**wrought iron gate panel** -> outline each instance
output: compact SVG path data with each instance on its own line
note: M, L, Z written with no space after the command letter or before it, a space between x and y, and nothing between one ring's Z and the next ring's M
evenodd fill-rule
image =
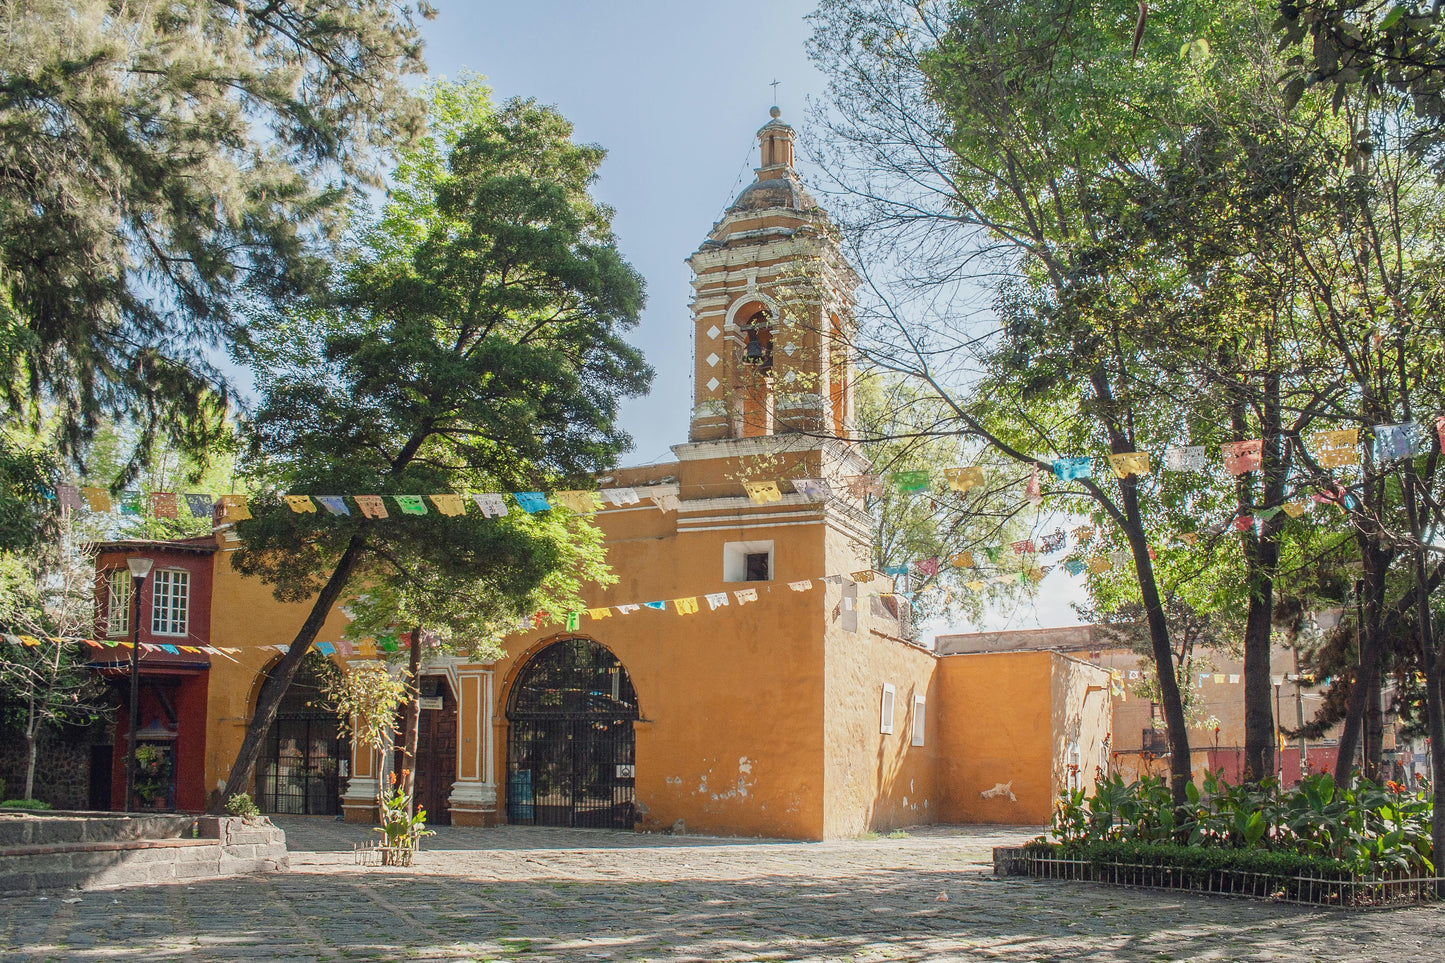
M258 805L264 812L311 815L333 815L340 812L340 792L348 761L343 742L338 738L336 719L328 713L279 713L268 737L268 753L257 776Z
M635 821L635 740L633 723L638 717L635 692L624 668L611 652L591 640L576 639L557 642L534 657L520 675L508 707L507 818L513 824L574 827L632 828Z

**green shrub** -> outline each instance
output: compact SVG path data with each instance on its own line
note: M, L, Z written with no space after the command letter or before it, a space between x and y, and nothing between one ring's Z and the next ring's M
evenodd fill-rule
M15 799L0 802L0 808L9 809L34 810L49 810L53 807L47 802L36 799Z
M228 798L225 807L228 814L235 817L241 817L249 819L261 816L259 809L249 794L243 792L234 794Z
M1309 776L1293 789L1284 790L1272 779L1255 786L1231 786L1210 772L1202 790L1191 783L1187 788L1188 803L1182 812L1175 809L1165 780L1153 776L1126 784L1118 774L1097 783L1092 797L1076 789L1060 795L1048 834L1066 852L1095 851L1102 844L1182 846L1180 853L1234 853L1228 867L1250 872L1276 872L1271 869L1248 869L1249 860L1259 856L1298 858L1315 868L1341 867L1356 874L1433 874L1430 829L1431 805L1427 784L1414 791L1392 782L1381 785L1360 778L1342 787L1327 773ZM1169 862L1169 866L1194 867L1196 862ZM1225 868L1225 864L1203 863L1201 867Z

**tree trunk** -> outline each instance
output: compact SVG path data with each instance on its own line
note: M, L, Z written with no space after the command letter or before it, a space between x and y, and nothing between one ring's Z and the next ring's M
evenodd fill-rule
M1364 762L1363 772L1366 777L1377 782L1381 780L1384 734L1384 718L1382 705L1383 687L1383 672L1377 670L1374 675L1367 698L1365 722L1364 730L1366 735L1363 754Z
M211 807L212 814L223 814L226 802L235 794L248 791L252 785L254 772L266 735L274 721L281 701L299 669L301 661L310 649L336 602L346 587L361 558L364 546L364 535L358 534L352 536L331 575L313 603L312 609L287 651L266 678L257 697L257 703L241 747L230 771L224 790Z
M1252 532L1243 533L1249 598L1244 639L1244 782L1253 784L1274 773L1276 730L1272 702L1271 664L1274 588L1280 555L1279 534L1282 524L1278 510L1283 501L1288 466L1282 454L1278 375L1268 374L1264 376L1261 468L1263 479L1260 506L1251 505L1248 483L1241 483L1241 508L1252 512L1259 507L1274 507L1277 513L1261 523L1258 537ZM1245 434L1242 413L1235 417L1235 426L1240 438Z
M1346 714L1339 740L1335 774L1337 781L1345 782L1356 767L1356 756L1361 747L1362 729L1369 697L1379 665L1382 634L1381 616L1385 571L1389 563L1371 542L1362 547L1363 573L1361 599L1356 618L1360 640L1359 666L1348 697Z
M406 709L403 755L407 763L403 770L402 786L406 794L409 816L415 813L416 755L419 742L420 696L419 675L421 626L416 626L412 630L408 664L412 693Z
M1433 629L1430 602L1429 581L1426 574L1425 551L1422 543L1423 531L1415 487L1419 482L1412 467L1405 472L1405 498L1408 520L1415 545L1412 554L1418 625L1420 635L1422 666L1426 679L1427 720L1431 767L1432 807L1431 833L1432 839L1432 859L1436 876L1443 876L1441 863L1445 856L1445 706L1442 702L1442 681L1439 652Z

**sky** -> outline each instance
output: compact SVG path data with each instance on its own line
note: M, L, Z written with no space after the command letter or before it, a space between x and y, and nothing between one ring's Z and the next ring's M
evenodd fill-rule
M576 140L600 145L608 151L594 194L615 209L614 227L622 253L647 281L647 308L629 340L642 349L657 373L649 396L625 402L620 421L636 443L623 462L635 465L670 459L670 446L686 440L692 397L690 271L683 260L695 251L739 191L752 181L758 163L756 133L774 103L805 138L807 103L825 93L825 79L808 59L805 46L812 29L805 19L817 0L731 0L721 3L643 0L596 2L434 0L439 16L423 25L429 74L455 78L468 71L485 77L498 101L520 95L554 106L574 124ZM1037 607L990 613L980 625L954 629L1051 626L1077 623L1069 604L1082 596L1066 588L1061 575L1044 582ZM801 177L816 184L822 179L808 168L804 143L799 151Z

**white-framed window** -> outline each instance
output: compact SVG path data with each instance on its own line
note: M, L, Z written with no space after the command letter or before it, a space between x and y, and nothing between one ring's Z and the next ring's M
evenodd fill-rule
M723 582L770 581L773 577L774 542L770 540L730 542L724 544L723 553Z
M925 717L926 699L922 696L914 696L911 721L912 736L911 745L917 747L925 746Z
M896 690L892 684L884 683L882 687L882 692L880 712L880 733L891 735L894 731L894 713Z
M128 635L130 628L129 624L133 585L129 570L124 568L110 570L107 575L106 625L107 637L123 637Z
M185 570L166 569L155 571L152 576L153 587L152 610L152 633L157 635L184 636L188 631L189 575Z

